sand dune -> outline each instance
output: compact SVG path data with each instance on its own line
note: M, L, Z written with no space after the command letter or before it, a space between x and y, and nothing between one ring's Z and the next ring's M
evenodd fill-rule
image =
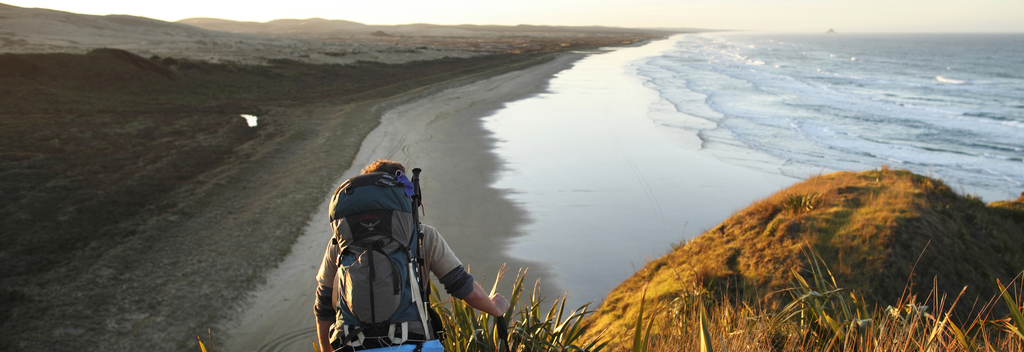
M201 60L215 63L228 62L247 64L265 64L268 60L285 59L317 64L346 64L362 61L394 63L445 58L462 58L485 54L549 52L635 42L642 39L693 30L649 30L603 27L500 26L412 24L392 26L368 25L344 20L310 19L283 19L260 23L206 18L191 18L172 23L143 17L123 15L93 16L39 8L25 8L0 4L0 53L84 53L100 47L122 49L144 57L156 56Z
M281 19L265 22L235 21L212 18L188 18L176 22L207 29L236 33L256 34L275 37L300 37L304 38L345 35L352 36L367 36L379 31L392 35L411 36L435 36L458 37L497 38L508 36L586 37L591 36L654 35L662 35L672 33L694 32L702 30L689 28L671 29L637 29L599 26L546 26L524 25L511 26L493 25L441 25L422 23L395 25L371 25L342 20L330 20L321 18L299 19Z
M96 48L113 48L126 50L144 57L159 56L218 62L231 62L247 64L261 64L273 59L289 59L312 63L346 64L362 60L389 63L402 63L415 60L428 60L446 57L468 57L480 54L468 51L446 48L433 50L370 40L350 41L271 37L199 28L185 23L173 23L142 17L123 15L93 16L38 8L24 8L0 4L0 44L0 53L84 53ZM294 21L280 21L284 29ZM326 31L333 31L337 28L319 26ZM245 27L245 23L239 24L235 25Z
M236 33L286 34L291 33L293 37L299 34L341 32L358 32L370 30L369 26L355 22L340 20L330 20L319 18L303 19L283 19L264 22L237 21L214 18L188 18L176 22L205 29Z
M171 45L182 46L204 41L218 42L241 41L270 44L276 41L248 35L212 31L182 24L162 21L141 17L122 15L98 16L77 14L38 8L22 8L0 4L0 14L5 20L0 22L0 39L4 41L3 52L13 53L26 52L42 52L83 51L98 47L141 48Z

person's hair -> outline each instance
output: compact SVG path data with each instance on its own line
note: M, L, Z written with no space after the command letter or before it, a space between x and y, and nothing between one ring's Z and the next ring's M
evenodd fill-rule
M405 168L402 164L398 162L385 159L378 159L361 170L361 173L364 174L375 172L384 172L390 175L395 175L397 171L401 170L404 174L406 172Z

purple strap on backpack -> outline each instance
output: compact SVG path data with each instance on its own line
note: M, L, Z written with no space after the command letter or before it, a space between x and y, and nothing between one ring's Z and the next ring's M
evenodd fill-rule
M401 170L397 171L397 183L401 184L407 197L411 197L415 194L415 190L413 184Z

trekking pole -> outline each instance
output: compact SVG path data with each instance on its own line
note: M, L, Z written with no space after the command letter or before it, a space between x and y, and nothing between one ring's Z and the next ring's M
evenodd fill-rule
M414 167L412 180L414 191L412 198L413 204L413 234L417 240L416 252L411 260L409 264L411 279L415 276L418 287L413 292L412 296L417 306L424 332L428 339L431 339L430 325L428 325L428 312L429 294L420 282L425 281L426 277L421 279L420 273L421 257L420 253L422 249L422 238L419 231L419 212L418 208L421 204L422 198L419 182L419 175L422 170ZM414 268L413 262L417 263Z
M419 168L415 168L412 170L413 176L411 180L413 184L414 190L414 197L413 195L414 202L413 206L414 210L414 217L418 222L418 212L415 211L418 206L422 204L422 196L419 181L419 174L423 171Z
M508 332L507 323L503 315L501 316L495 316L496 322L497 332L500 339L503 343L506 352L511 352L508 341Z
M414 168L412 171L412 176L411 180L413 187L413 193L411 197L412 199L413 217L416 227L413 231L419 231L418 227L419 225L419 213L418 208L421 203L421 192L419 184L419 174L423 171L419 168Z

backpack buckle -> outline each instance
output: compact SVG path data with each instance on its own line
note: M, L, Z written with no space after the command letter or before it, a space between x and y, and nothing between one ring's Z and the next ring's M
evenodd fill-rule
M355 339L349 339L349 331L350 325L343 325L343 330L345 339L350 340L348 344L353 347L358 347L362 346L365 339L365 335L363 334L362 329L358 329L359 331L357 334Z
M388 242L386 238L381 238L377 240L373 242L372 241L371 248L376 249L381 249L386 246Z
M403 322L399 324L391 324L389 327L388 337L393 345L398 345L403 343L408 340L409 329L408 328L408 322ZM396 326L400 326L401 330L400 336L396 337Z

